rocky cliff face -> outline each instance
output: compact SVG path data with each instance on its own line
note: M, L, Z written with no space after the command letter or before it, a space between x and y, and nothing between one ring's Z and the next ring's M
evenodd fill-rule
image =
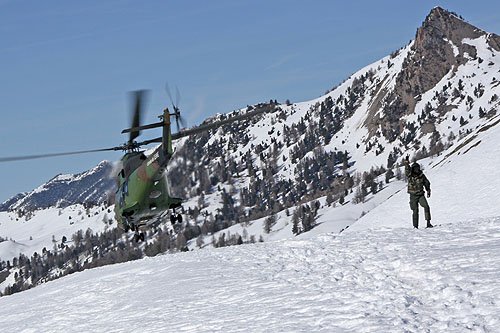
M477 47L467 42L484 38L484 46L491 51L492 56L499 51L500 36L480 30L453 14L439 7L435 7L426 18L422 25L418 30L410 50L404 60L396 78L396 82L393 91L381 90L378 103L374 105L374 109L384 108L384 116L378 119L371 119L367 124L376 128L380 127L386 138L390 141L394 141L404 131L406 123L401 119L406 115L413 114L416 110L416 106L422 99L423 94L431 90L448 75L447 81L453 76L460 76L459 68L475 62L481 63L484 59L478 57ZM451 105L440 103L438 110L439 116L444 116L448 111L452 110ZM434 131L435 126L427 126L426 131ZM389 76L386 80L390 80Z

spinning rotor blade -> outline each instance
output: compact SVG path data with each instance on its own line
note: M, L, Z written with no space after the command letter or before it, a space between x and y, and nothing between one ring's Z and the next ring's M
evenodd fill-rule
M111 147L113 148L108 148L92 150L80 151L69 152L59 153L41 154L37 155L30 155L10 157L0 158L0 162L6 162L24 160L36 159L43 158L63 156L82 154L97 152L112 151L122 150L122 147Z
M177 111L175 114L175 118L177 129L178 132L180 128L179 123L179 117L177 115Z
M131 93L131 97L133 101L134 105L132 120L132 124L131 128L135 128L140 126L141 119L141 115L143 108L143 102L146 91L147 90L139 90ZM129 142L131 142L140 135L140 130L137 130L135 131L130 132Z
M181 116L179 108L175 107L174 112L175 110L175 118L177 127L177 131L180 131L181 127L180 128L179 123L181 124L182 128L186 128L187 127L185 119Z
M176 85L176 100L174 104L174 102L170 88L168 84L168 82L166 82L165 87L167 93L169 97L175 115L175 119L178 131L181 129L180 125L184 128L186 127L186 123L183 117L181 116L179 106L178 108L180 101L180 93L178 88Z
M182 127L182 128L186 128L187 126L185 119L180 113L180 109L179 108L181 97L178 87L176 85L176 102L177 114L177 118L179 121ZM177 128L179 132L179 126L177 123Z
M209 124L199 126L191 129L185 130L175 133L171 135L172 140L176 140L184 137L192 135L212 129L214 129L224 125L232 122L246 119L266 112L270 112L274 110L273 108L261 108L248 113L229 118L227 119ZM162 143L162 137L156 138L137 143L137 146L141 146L146 145L153 143ZM139 127L142 129L164 126L162 122L154 124ZM135 129L129 129L122 132L127 132Z
M152 143L160 143L162 142L162 138L160 137L157 138L143 141L138 143L137 145L140 146L148 145Z
M165 87L167 93L169 97L171 103L175 110L175 104L173 99L172 96L170 88L168 82L166 82Z
M185 119L185 118L180 115L180 112L177 118L180 123L182 127L182 128L186 128L187 126ZM179 132L179 126L177 123L178 130Z
M130 133L146 129L150 129L164 126L165 124L163 121L161 122L154 123L152 124L135 127L130 128L122 130L121 134L126 133Z
M122 130L121 134L126 133L130 133L136 131L161 127L162 127L166 124L162 121L161 122L157 122L152 124L144 125L138 127L134 127ZM181 124L185 127L185 123L183 117L179 117L179 120Z

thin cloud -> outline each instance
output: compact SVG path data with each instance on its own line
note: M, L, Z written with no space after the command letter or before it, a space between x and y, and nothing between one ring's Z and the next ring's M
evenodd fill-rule
M43 40L31 43L27 43L27 44L9 47L1 49L0 48L0 53L6 53L6 52L19 50L42 46L50 44L70 41L79 39L89 37L95 34L96 33L83 33L81 34L80 34L68 37L64 37L55 39Z
M52 39L42 40L22 45L18 45L4 48L0 50L0 54L18 50L26 49L43 46L49 44L54 44L76 40L111 33L117 32L134 27L138 27L145 24L149 24L153 23L162 22L166 20L169 20L169 16L148 20L143 20L127 24L125 24L106 29L85 32L71 36L64 37Z
M282 57L275 62L265 68L265 70L268 70L277 68L288 62L299 55L298 53L294 54L288 54Z

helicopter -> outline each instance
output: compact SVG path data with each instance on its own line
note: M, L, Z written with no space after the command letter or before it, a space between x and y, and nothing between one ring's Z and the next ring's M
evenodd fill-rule
M252 111L222 120L187 129L179 130L179 122L184 123L177 105L173 102L168 83L166 87L172 106L172 113L167 106L159 116L160 122L141 126L140 122L146 90L139 90L131 93L133 104L133 114L131 127L123 130L122 133L129 133L129 141L119 146L101 149L60 153L21 156L0 158L0 162L14 161L98 152L121 150L125 152L119 163L120 169L116 177L117 189L114 198L114 212L118 227L126 232L133 231L135 241L145 241L144 229L155 227L164 221L166 216L170 214L170 221L172 225L180 224L183 220L182 215L178 212L182 205L182 199L170 196L167 177L165 175L166 168L174 153L172 142L181 138L217 128L226 124L256 116L265 112L271 112L275 108L261 105ZM142 130L162 127L162 136L140 142L135 141ZM161 143L147 156L140 148L154 143ZM178 131L174 134L171 131L173 117L176 122Z

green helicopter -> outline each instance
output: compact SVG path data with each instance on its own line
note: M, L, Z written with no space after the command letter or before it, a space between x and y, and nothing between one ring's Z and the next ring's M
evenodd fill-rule
M165 170L173 154L172 141L202 132L214 129L226 124L245 119L274 110L274 106L270 104L261 104L252 111L215 122L205 124L171 134L171 117L174 117L179 129L179 121L183 123L179 108L173 103L168 84L167 89L172 105L173 112L171 113L168 108L164 109L159 122L147 125L140 125L145 90L132 92L134 103L132 126L121 133L130 133L128 142L120 146L101 149L60 153L34 155L0 158L0 162L23 160L98 152L122 150L126 152L120 161L120 170L116 178L117 184L117 189L114 200L115 205L114 210L118 226L126 232L130 230L135 232L134 237L136 241L145 239L143 229L156 226L163 222L168 214L170 217L170 222L174 225L182 222L182 215L178 212L181 207L182 199L170 196ZM162 127L163 131L161 137L139 142L135 141L141 130ZM144 150L139 150L139 148L154 143L162 143L147 156Z

